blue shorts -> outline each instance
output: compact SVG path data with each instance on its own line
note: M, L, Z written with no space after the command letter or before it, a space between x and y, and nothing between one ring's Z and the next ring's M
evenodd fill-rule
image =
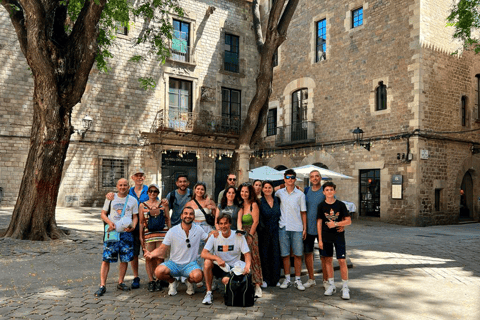
M177 264L173 262L169 260L161 264L162 265L166 266L170 271L170 276L173 277L180 277L180 276L188 278L191 272L195 270L196 269L201 269L197 262L198 261L193 261L187 264Z
M323 242L323 248L320 253L322 257L333 257L333 247L335 247L337 261L339 259L346 259L346 244L343 242L334 242L336 243L328 242Z
M118 261L118 256L120 256L120 262L128 262L132 261L134 256L133 239L133 235L128 232L120 232L120 240L116 242L104 242L103 253L103 261L111 263L114 263Z
M285 227L279 229L280 252L282 257L290 256L290 249L293 249L293 254L296 256L303 256L303 231L286 231Z

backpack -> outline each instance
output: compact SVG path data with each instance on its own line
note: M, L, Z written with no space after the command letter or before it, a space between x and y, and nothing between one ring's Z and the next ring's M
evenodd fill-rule
M174 189L171 193L170 191L170 196L168 200L169 202L169 207L172 211L173 210L173 206L175 202L176 198L175 195L175 191ZM191 198L192 197L191 190L188 188L187 187L186 195Z
M226 286L224 298L225 304L227 306L249 307L254 305L255 299L255 290L251 274L243 275L238 276L233 273Z

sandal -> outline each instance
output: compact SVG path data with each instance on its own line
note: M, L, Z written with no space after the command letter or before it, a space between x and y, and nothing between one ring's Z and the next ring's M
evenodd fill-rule
M104 286L100 286L100 287L94 294L95 297L99 297L104 295L106 291L106 287Z

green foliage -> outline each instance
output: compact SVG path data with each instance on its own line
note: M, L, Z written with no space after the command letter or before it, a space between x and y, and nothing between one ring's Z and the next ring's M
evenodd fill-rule
M460 0L453 8L447 19L447 26L452 26L455 28L454 37L461 40L463 43L464 47L473 48L476 54L480 52L480 46L478 36L474 31L479 31L480 25L480 0Z
M137 79L140 83L140 86L145 90L152 89L156 87L156 82L153 78L149 77L141 77Z

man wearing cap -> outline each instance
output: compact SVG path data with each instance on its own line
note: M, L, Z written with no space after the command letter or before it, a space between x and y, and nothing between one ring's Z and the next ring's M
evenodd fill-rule
M205 259L204 266L205 284L206 282L207 292L202 303L208 305L212 304L213 299L212 288L213 275L217 278L221 278L223 284L227 286L230 276L228 270L232 269L237 262L241 260L241 255L243 252L245 259L245 266L243 270L243 274L249 273L251 264L251 254L247 243L244 236L240 234L236 234L231 231L232 217L225 213L217 217L217 223L221 232L216 238L212 237L209 238L200 256Z
M131 178L134 181L135 185L131 187L128 194L136 199L138 205L143 202L149 200L148 193L148 187L142 183L145 181L145 173L142 168L138 168L133 171ZM134 277L131 287L132 289L136 289L140 287L140 280L138 270L138 257L140 253L139 223L137 224L135 229L132 233L134 240L134 256L131 262L131 266L133 271ZM113 200L114 193L108 193L106 197L109 200ZM138 209L137 212L138 215Z

